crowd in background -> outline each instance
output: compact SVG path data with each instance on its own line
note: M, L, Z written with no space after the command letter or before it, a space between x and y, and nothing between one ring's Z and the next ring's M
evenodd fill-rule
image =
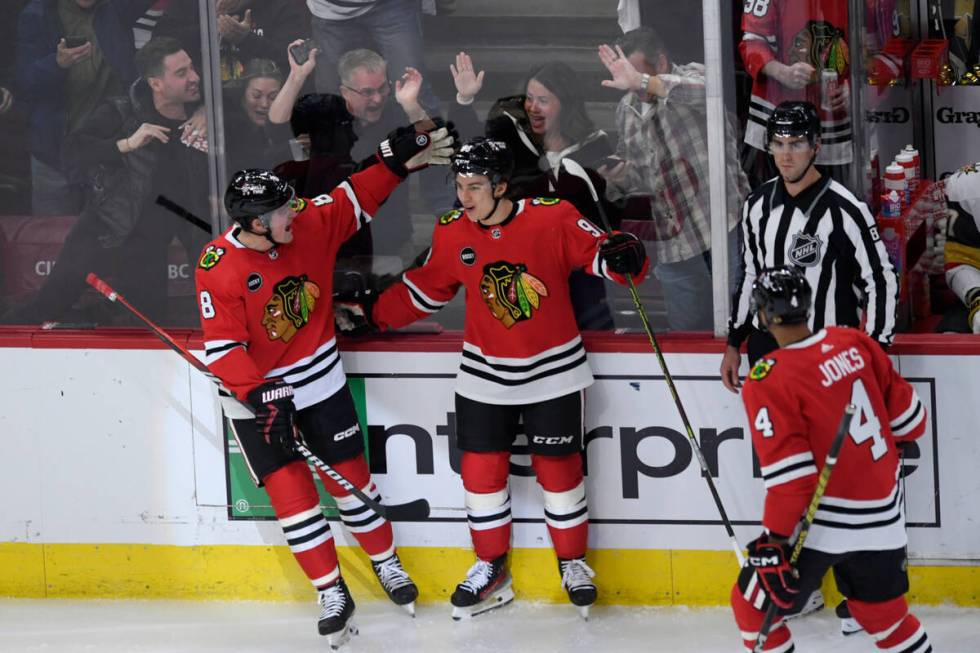
M34 288L13 279L11 254L0 276L0 324L37 324L49 321L113 324L123 319L85 295L84 274L93 270L111 279L151 316L174 326L197 324L192 295L174 288L174 259L193 266L217 219L209 193L213 144L221 144L225 177L242 168L270 168L289 179L299 195L310 197L329 191L352 172L391 129L426 116L443 116L454 122L464 138L484 134L507 142L518 160L509 191L515 196L558 196L600 225L603 220L641 236L651 256L659 327L680 330L712 330L711 222L704 64L673 53L661 35L678 27L648 12L644 26L595 42L595 62L602 65L605 93L618 92L613 122L599 129L586 101L593 95L592 78L544 51L508 96L484 97L487 63L464 51L428 70L426 53L437 35L423 33L423 15L448 16L465 0L216 0L218 68L212 78L221 84L221 139L216 137L206 104L199 0L10 0L0 10L0 140L0 228L8 220L0 247L29 246L58 255ZM771 105L798 92L819 97L819 72L802 58L790 63L773 62L758 53L783 37L777 24L762 43L742 40L740 67L753 78L748 110L726 115L727 242L731 284L736 283L741 199L774 172L757 134ZM367 274L395 274L423 253L429 234L417 232L455 204L452 185L445 173L432 170L396 191L370 226L343 247L340 268ZM571 279L580 328L608 330L621 325L604 282L583 276ZM844 34L829 26L799 48L821 49L822 64L847 79L847 61L836 59ZM597 207L583 181L564 170L560 160L570 158L584 166L602 199ZM824 110L846 123L846 82ZM826 133L824 153L848 152L849 143ZM16 231L6 216L31 216L30 233ZM449 75L455 94L437 94L432 80ZM969 31L957 28L963 47L976 50ZM762 6L763 2L736 2L736 14ZM534 42L534 25L526 25L528 42ZM843 154L827 168L850 162Z

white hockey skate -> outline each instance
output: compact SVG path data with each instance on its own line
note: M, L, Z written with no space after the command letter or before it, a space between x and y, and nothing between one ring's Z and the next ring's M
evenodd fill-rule
M559 559L558 563L562 586L566 589L570 601L579 608L580 614L584 620L588 620L590 608L597 598L597 589L592 580L596 573L588 566L583 557L573 559Z
M844 636L848 636L860 632L864 629L851 614L846 599L840 602L835 609L835 615L839 618L840 622L841 631Z
M453 607L452 616L453 620L468 619L491 610L501 607L513 601L512 579L506 567L506 556L502 556L491 562L479 560L468 570L466 579L458 585L451 598Z
M355 608L355 604L343 579L339 578L337 582L323 590L319 594L319 603L321 611L318 621L318 630L319 634L326 637L332 650L336 650L348 642L352 635L357 635L358 631L352 620Z
M414 618L415 616L415 601L419 595L417 587L402 566L396 552L391 557L379 562L372 561L372 567L382 587L392 602L406 610Z
M784 615L784 620L788 621L794 619L816 612L824 608L825 604L821 589L817 589L812 592L804 605L796 612L789 613Z

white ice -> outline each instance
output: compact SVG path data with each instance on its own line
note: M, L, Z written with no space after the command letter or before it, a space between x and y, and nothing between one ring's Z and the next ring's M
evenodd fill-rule
M465 622L452 622L448 605L420 604L415 620L391 604L376 602L358 604L355 620L361 631L340 653L434 653L440 651L462 651L466 653L543 652L665 652L730 653L743 650L728 609L595 607L589 621L584 623L571 606L517 603ZM0 600L0 653L164 653L330 652L325 640L315 633L316 603L215 603L140 601ZM936 653L980 653L980 610L948 607L915 607L914 611L926 626ZM877 651L871 639L862 633L845 638L839 634L838 623L829 610L792 623L798 653Z

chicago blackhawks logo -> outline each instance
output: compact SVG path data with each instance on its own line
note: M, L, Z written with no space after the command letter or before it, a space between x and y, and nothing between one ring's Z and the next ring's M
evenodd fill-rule
M225 254L225 249L212 244L207 246L200 259L199 263L199 267L205 270L209 270L216 266L220 261L221 257Z
M463 213L462 209L454 209L447 212L440 216L438 221L440 225L447 225L457 220L461 217Z
M775 359L766 358L762 358L752 368L749 374L749 379L756 381L760 381L768 376L777 362Z
M531 204L537 206L551 206L556 205L560 202L560 198L544 197L536 197L531 200Z
M499 261L483 266L484 274L480 282L480 292L492 315L508 329L518 322L531 318L533 311L540 307L541 297L548 297L548 289L541 280L528 273L525 264L514 264L504 261Z
M836 71L839 75L843 75L849 63L849 52L845 32L826 21L809 21L806 26L795 36L788 56L790 65L801 62L812 65L816 69L811 78L810 83L816 82L823 69L830 69Z
M280 340L287 343L296 335L297 331L308 323L320 296L320 288L313 282L309 281L306 275L290 276L280 281L274 286L272 295L266 304L261 322L270 340Z

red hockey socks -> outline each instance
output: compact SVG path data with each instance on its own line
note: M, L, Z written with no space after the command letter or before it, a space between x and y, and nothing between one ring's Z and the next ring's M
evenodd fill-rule
M323 472L316 469L328 492L336 501L341 519L349 531L372 560L379 561L389 558L395 551L391 524ZM331 465L334 469L369 497L380 502L380 494L372 480L365 457L361 455Z
M736 622L746 649L751 651L755 645L765 614L763 610L765 595L764 591L759 583L757 574L753 573L744 593L737 582L733 587L731 595L731 603ZM795 649L790 631L781 617L777 617L778 621L773 624L769 631L764 650L773 653L788 653Z
M461 473L465 490L465 502L470 532L477 557L485 561L492 561L507 553L510 545L511 529L511 504L507 486L509 474L510 452L462 452Z
M871 603L848 598L848 606L852 615L865 630L875 641L878 648L890 651L899 651L910 653L923 653L932 649L926 631L917 618L908 611L908 606L905 596L887 601Z
M268 475L262 480L290 548L298 563L316 588L320 591L337 580L340 574L332 533L319 505L319 497L306 461L297 461L287 464Z
M563 456L547 456L532 454L531 458L538 482L544 490L544 510L545 520L558 558L567 559L585 557L588 541L588 514L581 453L576 453Z

